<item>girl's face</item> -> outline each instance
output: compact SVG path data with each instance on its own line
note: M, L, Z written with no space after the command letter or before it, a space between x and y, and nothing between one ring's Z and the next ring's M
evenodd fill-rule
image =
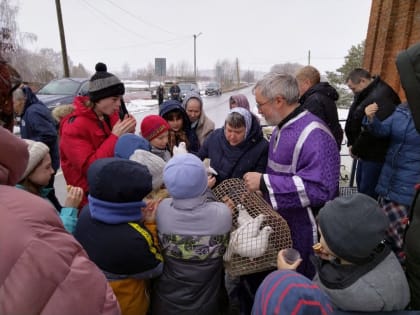
M94 111L99 115L97 116L109 115L107 116L111 115L116 111L118 111L121 105L121 97L119 96L113 96L102 99L95 103Z
M246 129L245 127L234 128L232 127L228 124L226 124L225 127L225 136L227 140L231 146L235 146L239 144L244 141L245 137Z
M168 117L167 121L173 131L177 132L183 129L183 122L182 115L179 113L171 113Z
M158 136L150 140L150 144L155 147L159 149L165 149L168 143L168 136L169 132L167 131L164 132Z
M50 154L46 154L46 155L39 165L28 175L28 179L33 183L41 187L43 187L47 186L49 182L51 177L54 173L54 169L52 167Z
M201 114L201 108L199 100L195 98L192 98L187 102L186 107L186 112L191 122L192 123L196 122L199 118Z

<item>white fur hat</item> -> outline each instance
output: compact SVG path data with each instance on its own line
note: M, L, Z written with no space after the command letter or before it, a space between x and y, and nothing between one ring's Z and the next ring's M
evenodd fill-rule
M154 191L162 187L163 181L163 170L166 164L164 160L158 156L148 151L143 150L139 149L134 151L134 153L130 156L130 160L135 161L146 166L152 176L152 185Z
M28 145L29 158L27 166L24 173L21 178L20 180L22 180L28 176L37 166L44 158L49 152L49 150L48 146L41 142L39 142L27 139L23 139Z

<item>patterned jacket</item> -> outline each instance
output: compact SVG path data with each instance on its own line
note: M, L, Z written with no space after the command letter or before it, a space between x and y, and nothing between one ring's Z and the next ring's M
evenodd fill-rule
M220 302L223 292L223 258L229 239L232 222L231 211L221 202L206 202L206 196L200 196L195 198L181 200L168 198L163 200L158 207L156 218L160 244L165 263L163 273L155 285L152 306L152 314L157 315L165 314L202 315L209 315L218 314L222 306Z

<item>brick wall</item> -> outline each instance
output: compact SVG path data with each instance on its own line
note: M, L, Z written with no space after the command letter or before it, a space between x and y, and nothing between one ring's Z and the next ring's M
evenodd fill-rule
M420 0L372 0L371 10L366 41L364 60L364 67L374 75L379 75L399 93L401 98L405 101L405 96L403 90L400 85L399 76L396 68L395 61L398 52L407 48L413 44L420 41Z

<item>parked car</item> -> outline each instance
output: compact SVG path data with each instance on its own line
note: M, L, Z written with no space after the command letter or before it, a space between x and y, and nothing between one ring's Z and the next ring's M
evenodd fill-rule
M198 87L196 83L184 82L179 82L178 85L180 89L180 96L182 101L185 97L187 95L192 92L198 93L199 94L200 92Z
M64 78L60 79L55 79L49 82L36 93L37 97L51 110L57 106L63 104L71 104L76 96L81 95L87 95L88 91L89 78Z
M216 82L210 82L206 87L205 91L205 95L220 95L222 94L222 90L220 84Z

